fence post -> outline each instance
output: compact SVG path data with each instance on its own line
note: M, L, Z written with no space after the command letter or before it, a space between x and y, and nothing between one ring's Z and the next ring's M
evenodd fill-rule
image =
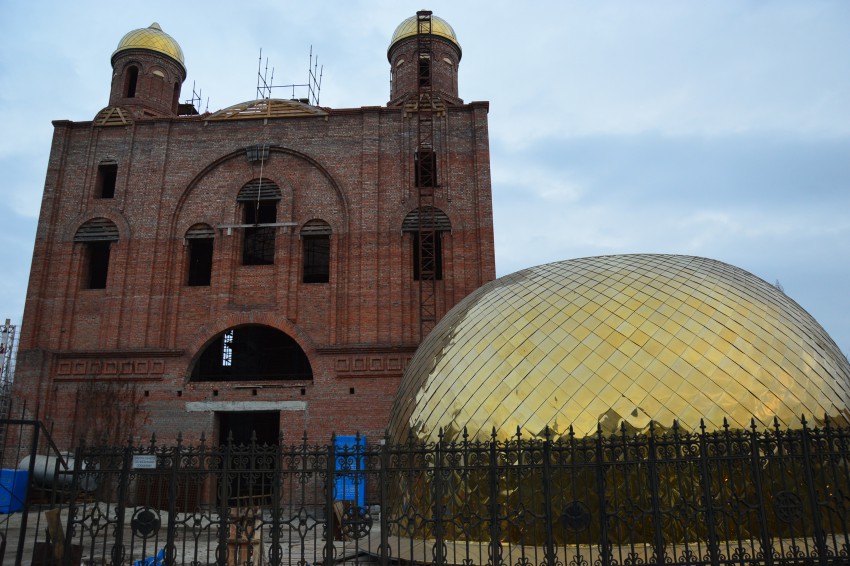
M600 526L600 540L599 544L600 556L600 561L602 566L611 566L613 548L609 539L606 504L606 492L604 466L605 461L603 432L600 423L598 423L596 437L596 481Z
M759 438L755 422L753 417L749 433L751 457L751 466L758 500L757 503L760 527L760 537L766 566L772 566L774 557L773 546L768 533L767 518L765 510L765 503L763 493L763 486L761 476ZM780 452L779 456L781 457L781 436L777 419L775 422L776 426L777 444L780 448ZM742 541L738 540L739 547L742 546Z
M489 452L490 456L488 470L489 496L490 533L489 550L490 566L500 566L503 565L500 527L499 506L498 498L499 494L498 479L498 464L497 441L496 429L493 426L489 447Z
M432 511L433 515L435 543L432 552L435 566L444 566L446 563L446 548L444 539L443 510L443 452L444 432L440 427L437 444L435 448L435 458L433 506Z
M666 553L663 534L663 524L661 518L661 509L659 477L657 466L657 449L654 425L654 421L650 421L649 426L648 449L648 471L650 483L650 492L652 511L653 535L653 552L655 556L655 563L662 564L666 562Z
M335 549L334 542L336 519L334 509L334 500L336 456L335 454L336 434L332 433L330 444L327 449L326 478L325 484L326 488L325 513L326 518L325 523L325 533L324 562L324 566L333 566Z
M33 430L28 468L27 488L25 494L20 526L20 533L16 553L16 564L22 564L29 512L30 494L35 483L34 476L36 457L39 441L39 435L41 424L39 421L33 421ZM24 428L22 424L21 430Z
M80 442L75 451L74 467L72 477L68 506L68 514L65 529L65 544L63 554L63 566L70 565L70 559L74 529L74 522L77 512L76 503L80 477L84 455L85 442L81 437Z
M271 547L269 553L269 561L272 566L278 566L282 563L281 534L281 493L283 445L283 434L281 430L279 434L274 457L274 465L272 481L272 496L271 509L272 515L271 538Z
M549 566L555 566L557 561L554 546L551 482L552 483L550 462L551 454L551 443L550 430L547 424L544 430L543 455L542 467L543 479L545 546L545 555L544 559Z
M380 545L378 550L380 563L381 566L388 566L391 553L388 540L389 534L389 525L388 521L389 509L389 484L388 469L390 461L390 440L388 434L385 433L384 439L380 448L381 450L379 474L380 508Z
M165 560L165 564L168 566L174 565L176 560L176 546L175 542L176 520L176 504L178 493L179 471L182 448L182 432L178 432L176 445L172 449L172 463L169 476L168 519L168 525L165 549L166 549Z
M123 537L124 532L127 491L133 447L132 434L128 439L127 444L122 451L122 461L117 494L116 511L116 521L115 540L111 552L112 564L122 564L126 553Z
M228 515L229 515L230 481L231 456L233 439L232 431L230 431L223 447L221 473L218 484L219 498L219 514L218 547L216 553L216 558L218 566L226 566L228 558L228 546L227 542L229 526Z
M818 553L818 562L823 566L827 565L827 555L825 539L825 535L822 527L819 504L814 483L814 479L811 467L811 460L812 456L810 442L810 432L815 432L807 427L807 422L804 416L801 419L802 429L800 433L802 437L803 463L806 484L812 510L812 517L815 541Z
M700 448L700 470L701 476L700 480L703 490L703 497L705 502L706 524L708 528L708 548L710 560L713 566L719 566L719 549L716 530L716 520L714 509L713 496L711 490L711 480L709 463L708 458L708 444L706 436L706 429L703 418L700 422L699 444Z

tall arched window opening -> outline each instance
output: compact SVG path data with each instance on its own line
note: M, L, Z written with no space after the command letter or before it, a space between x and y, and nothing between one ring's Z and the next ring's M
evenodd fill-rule
M421 213L419 208L413 210L405 217L402 227L402 232L411 234L414 280L431 279L442 280L443 274L442 234L451 231L451 222L447 215L440 209L433 207L428 207Z
M133 65L128 68L125 80L125 96L128 98L134 98L136 95L137 86L139 70L137 66Z
M81 225L74 237L74 242L82 245L83 249L82 277L81 286L85 289L106 289L109 268L111 245L118 240L118 230L116 224L105 218L95 218Z
M277 205L281 198L281 191L272 181L265 179L256 179L245 185L240 191L237 200L243 205L243 221L247 226L244 231L242 265L270 265L274 263L277 214Z
M302 282L307 283L325 283L329 282L330 266L330 239L332 231L330 225L322 220L311 220L304 224L300 233L302 244Z
M186 284L190 286L210 286L211 278L213 262L214 238L214 231L212 227L206 224L195 224L185 233L185 240L188 256L188 270Z

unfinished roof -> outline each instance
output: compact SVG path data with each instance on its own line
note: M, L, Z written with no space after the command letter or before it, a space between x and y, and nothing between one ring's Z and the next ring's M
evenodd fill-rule
M210 115L206 120L234 120L247 119L301 117L312 116L324 116L328 113L321 108L298 101L278 99L260 99L245 102L220 110Z

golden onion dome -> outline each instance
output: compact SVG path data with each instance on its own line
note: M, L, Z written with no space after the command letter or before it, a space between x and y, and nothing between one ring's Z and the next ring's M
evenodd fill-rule
M397 27L392 37L388 48L388 52L392 49L395 44L404 39L417 35L417 26L418 16L412 16L401 22ZM454 30L446 21L441 18L431 15L431 31L432 35L444 38L454 44L460 50L461 48Z
M163 54L178 62L185 72L185 64L183 52L179 44L169 35L163 31L158 23L154 22L149 27L133 30L126 34L121 40L112 56L113 60L118 53L128 50L135 49L140 49L152 51Z
M821 422L825 415L846 426L850 407L850 364L827 333L808 313L776 287L739 268L705 258L664 255L623 255L577 259L530 268L498 279L475 291L448 313L421 344L404 375L393 409L388 432L393 441L405 441L409 433L422 440L435 440L441 427L449 438L456 438L466 426L470 439L486 440L494 429L503 440L520 430L525 437L541 435L547 425L555 436L566 434L571 424L579 437L597 433L597 422L607 434L624 427L631 432L647 430L651 421L657 427L670 428L675 419L684 430L720 430L726 418L731 428L772 426L775 417L785 427L799 427L803 416L810 422Z

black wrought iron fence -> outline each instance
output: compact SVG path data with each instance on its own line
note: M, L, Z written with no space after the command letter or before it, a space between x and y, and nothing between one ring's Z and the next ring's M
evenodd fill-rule
M413 441L400 445L354 441L313 446L304 438L299 444L258 445L160 444L155 440L121 446L79 446L74 459L73 480L64 502L62 547L49 542L63 563L116 564L287 564L308 565L416 563L440 565L549 566L776 564L849 564L850 430L824 424L795 430L732 430L685 432L678 429L578 438L569 432L557 438L547 430L538 438L472 440L464 435L428 443Z

